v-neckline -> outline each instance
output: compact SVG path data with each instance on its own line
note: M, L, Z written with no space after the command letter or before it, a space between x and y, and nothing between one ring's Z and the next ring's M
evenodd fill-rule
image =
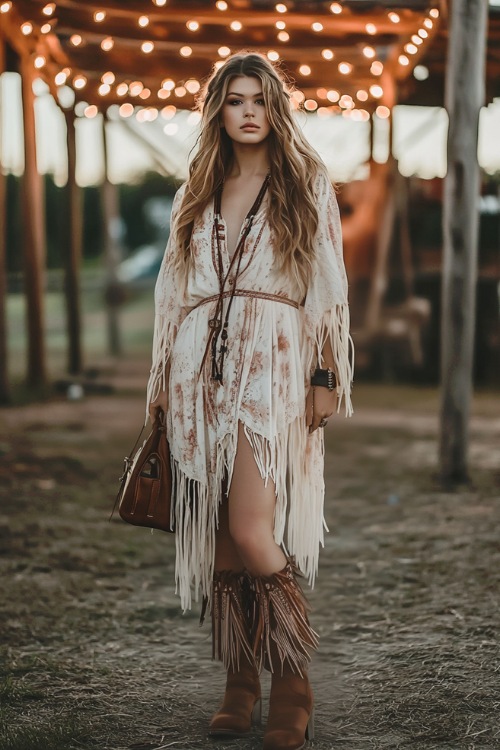
M236 237L235 247L233 252L230 256L228 249L228 226L221 210L219 214L219 219L224 228L223 239L223 247L224 253L229 260L230 263L232 259L240 241L240 239L246 223L249 217L249 213L247 213L240 226L239 232ZM252 230L256 223L257 219L266 206L267 193L263 199L261 205L255 215Z

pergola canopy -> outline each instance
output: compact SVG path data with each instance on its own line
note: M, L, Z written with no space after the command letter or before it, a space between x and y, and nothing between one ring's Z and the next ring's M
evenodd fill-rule
M243 49L257 50L280 63L297 88L294 103L310 111L330 112L365 120L380 105L387 114L395 102L427 101L430 91L441 91L447 9L444 0L376 3L353 0L338 2L292 2L276 3L263 0L212 0L205 2L190 0L105 0L82 3L75 0L16 0L0 3L0 27L9 44L20 56L28 57L64 107L86 101L94 114L113 104L123 105L122 114L131 115L136 107L159 110L167 105L190 109L202 81L208 76L214 63L219 66L230 53ZM437 56L427 81L425 64L433 47L444 48Z

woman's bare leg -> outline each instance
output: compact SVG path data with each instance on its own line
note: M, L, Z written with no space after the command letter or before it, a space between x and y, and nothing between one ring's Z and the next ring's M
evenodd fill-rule
M239 572L243 570L244 564L232 539L229 530L229 521L228 500L225 496L219 510L219 525L216 534L216 542L214 568L217 571L230 570L235 572Z
M246 568L254 575L270 575L283 569L286 564L286 558L281 548L274 540L273 532L276 497L274 483L269 479L266 486L259 472L250 443L244 432L243 425L239 422L237 450L229 494L228 511L228 529L236 551Z

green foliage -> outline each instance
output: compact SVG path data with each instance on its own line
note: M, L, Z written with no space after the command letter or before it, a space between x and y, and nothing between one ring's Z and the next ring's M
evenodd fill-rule
M120 197L120 211L125 223L125 231L124 244L131 249L143 244L152 243L156 238L156 230L147 219L143 209L145 203L149 198L173 196L178 185L178 181L171 177L166 177L150 171L144 175L140 183L119 185Z

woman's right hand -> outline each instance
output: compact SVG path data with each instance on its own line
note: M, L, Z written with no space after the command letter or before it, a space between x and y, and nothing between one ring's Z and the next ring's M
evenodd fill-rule
M168 407L168 395L166 390L161 390L159 394L156 399L149 404L149 409L148 409L151 422L153 423L155 421L157 414L159 410L163 411L166 414Z

